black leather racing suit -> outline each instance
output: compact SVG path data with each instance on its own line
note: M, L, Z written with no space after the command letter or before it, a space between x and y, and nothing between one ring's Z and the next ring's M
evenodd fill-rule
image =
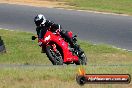
M72 47L74 47L73 40L73 39L69 37L68 32L68 31L61 30L61 26L59 24L55 24L55 23L48 20L46 20L45 24L43 24L40 26L36 28L37 34L39 39L42 39L43 37L46 33L49 28L50 28L50 31L53 32L54 32L58 29L60 29L60 33L61 37L65 39L71 46Z

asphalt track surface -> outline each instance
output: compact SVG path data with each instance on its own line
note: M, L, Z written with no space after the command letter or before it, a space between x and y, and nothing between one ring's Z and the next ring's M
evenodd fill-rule
M98 43L104 44L108 44L125 49L132 50L132 16L124 16L103 14L88 12L76 11L60 9L50 8L36 7L20 5L14 5L4 4L0 4L0 28L5 28L9 29L26 31L31 32L35 32L35 26L33 22L33 17L40 13L44 14L46 17L48 19L57 23L61 24L64 30L70 30L77 34L80 39L85 40L90 42L100 44Z

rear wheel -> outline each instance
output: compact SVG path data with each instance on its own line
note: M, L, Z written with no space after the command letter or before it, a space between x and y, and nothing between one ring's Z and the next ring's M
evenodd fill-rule
M87 58L85 54L85 53L80 54L82 55L78 55L79 60L77 60L79 61L74 63L77 65L87 65ZM80 50L81 50L81 49L80 48Z
M52 46L48 45L47 47L46 45L46 51L45 49L46 53L46 54L49 59L52 63L54 65L63 65L63 58L59 50L58 49L55 51L54 51Z

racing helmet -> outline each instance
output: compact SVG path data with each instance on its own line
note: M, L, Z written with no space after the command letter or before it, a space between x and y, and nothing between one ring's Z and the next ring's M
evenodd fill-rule
M44 15L40 14L39 13L36 17L35 15L34 21L36 25L37 26L41 26L42 23L43 25L46 21L46 19Z

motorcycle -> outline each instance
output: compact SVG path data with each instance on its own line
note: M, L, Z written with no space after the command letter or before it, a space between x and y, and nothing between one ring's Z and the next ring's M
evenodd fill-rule
M68 33L69 36L73 39L74 43L75 44L77 44L75 45L79 47L77 48L76 49L71 47L69 43L63 38L61 36L59 33L59 32L52 33L52 32L48 30L44 36L42 41L41 39L42 45L42 50L45 54L46 53L47 56L54 66L55 65L63 65L64 63L68 65L69 64L73 64L75 63L77 65L86 65L87 63L87 58L84 52L77 43L77 39L76 36L77 38L76 34L74 37L73 34L70 30ZM35 40L37 37L36 36L32 36L32 40ZM80 52L82 53L79 53Z

